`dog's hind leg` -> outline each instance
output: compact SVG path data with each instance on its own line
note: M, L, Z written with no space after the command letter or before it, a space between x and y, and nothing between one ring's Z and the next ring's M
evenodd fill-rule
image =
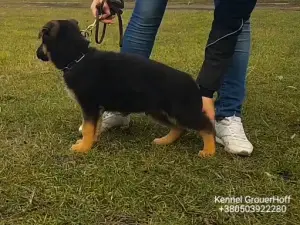
M189 107L185 110L180 113L176 118L179 124L187 128L198 131L200 136L202 137L204 144L203 150L199 151L199 156L203 158L210 157L214 156L216 152L215 149L216 149L215 142L215 132L213 126L213 125L207 116L201 112L201 107L200 109L198 105L194 107Z
M184 130L180 128L177 128L173 127L168 134L160 138L156 138L153 140L153 144L154 143L158 145L165 145L170 144L174 142L180 138Z
M170 132L166 135L160 138L155 138L152 142L158 145L165 145L170 144L174 142L181 137L182 134L184 130L176 126L170 119L167 114L163 113L153 112L155 113L149 113L152 118L156 120L162 124L172 128L171 129Z
M77 140L76 144L72 145L72 150L78 152L83 152L85 153L89 151L92 147L95 141L95 137L97 132L97 126L101 120L99 120L99 110L96 106L92 108L83 108L83 116L82 133L83 137L82 140Z
M205 131L200 131L199 133L203 140L204 144L203 150L199 152L199 156L203 158L211 157L215 155L216 150L215 141L215 137L213 133Z

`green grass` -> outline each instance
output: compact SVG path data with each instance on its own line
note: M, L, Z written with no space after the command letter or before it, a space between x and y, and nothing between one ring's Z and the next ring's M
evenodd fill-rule
M80 109L66 94L60 73L50 65L38 61L35 56L35 50L38 45L37 34L42 25L50 19L69 18L78 18L82 27L92 22L89 10L78 9L25 8L0 8L0 15L0 164L0 224L39 224L108 224L112 225L139 224L163 225L238 224L299 224L300 195L299 184L300 105L299 101L300 91L299 81L300 71L299 13L295 12L257 10L253 16L253 37L252 54L249 68L247 97L244 109L244 123L247 134L255 148L252 156L248 158L235 157L225 153L220 146L216 156L208 161L196 157L203 144L195 133L188 133L177 143L164 147L158 147L151 144L152 139L166 133L167 129L160 126L145 117L135 115L130 130L113 130L102 135L101 139L89 154L84 156L75 155L69 149L79 136L77 131L81 121ZM159 33L152 57L155 59L196 76L203 59L203 53L212 17L212 12L196 12L168 11ZM261 196L262 197L291 195L293 199L287 207L287 213L227 214L218 210L219 205L214 203L214 196ZM118 50L117 26L110 26L102 49ZM130 13L126 11L124 19L127 23Z
M58 2L56 3L65 2L71 2L91 4L92 0L22 0L17 2L28 2ZM186 3L193 4L213 4L213 0L169 0L169 3L173 3L188 4ZM299 4L300 2L300 0L258 0L258 3L286 3ZM12 1L6 0L0 0L0 2L4 2L9 3ZM125 0L125 5L126 3L127 2L133 2L136 0ZM14 3L16 3L15 1Z

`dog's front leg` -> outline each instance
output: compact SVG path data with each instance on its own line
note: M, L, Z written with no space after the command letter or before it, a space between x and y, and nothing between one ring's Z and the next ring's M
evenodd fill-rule
M96 143L98 140L99 135L100 137L102 122L102 117L104 110L102 109L100 109L100 113L98 121L96 128L96 130L94 140ZM82 135L83 123L84 125L84 120L83 118L82 123L79 128L78 130L80 134L81 133Z
M99 109L96 108L98 107L91 107L93 108L87 107L89 108L83 108L83 118L82 131L83 139L79 140L72 146L72 150L77 152L81 152L85 153L89 151L92 147L94 143L96 137L97 131L97 127L101 121L99 114Z

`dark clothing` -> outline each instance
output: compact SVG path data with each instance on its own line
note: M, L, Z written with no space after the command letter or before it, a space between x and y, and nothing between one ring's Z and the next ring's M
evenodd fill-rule
M212 97L214 92L218 90L222 82L223 76L226 72L233 56L238 37L242 30L244 22L248 20L256 4L257 0L220 0L215 9L214 14L214 18L205 51L205 58L201 69L197 78L197 82L201 90L202 95L208 97Z

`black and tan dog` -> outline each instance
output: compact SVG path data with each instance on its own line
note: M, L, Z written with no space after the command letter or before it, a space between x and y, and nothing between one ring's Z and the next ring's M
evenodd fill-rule
M92 147L98 135L97 128L101 122L101 114L105 111L117 111L125 114L134 113L145 113L161 123L170 127L170 131L166 136L153 140L157 144L170 144L179 138L185 129L190 129L198 131L204 142L204 149L198 153L202 158L215 155L215 143L213 125L202 111L202 98L198 87L192 77L187 74L155 61L135 55L100 51L89 46L89 42L82 36L76 20L53 20L44 25L39 35L42 39L42 44L37 50L37 57L44 61L51 61L58 69L63 71L64 80L68 88L74 95L82 110L83 116L82 132L83 138L71 147L76 152L88 152Z

